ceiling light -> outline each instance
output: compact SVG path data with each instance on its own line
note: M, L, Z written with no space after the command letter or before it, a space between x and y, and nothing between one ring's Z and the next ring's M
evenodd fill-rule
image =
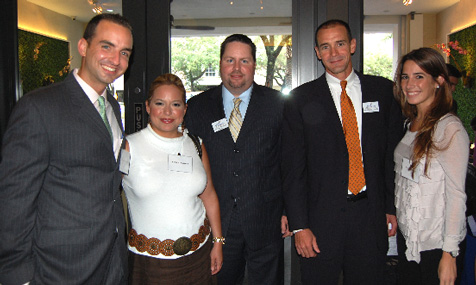
M413 0L403 0L403 5L407 6L411 4L412 4Z
M95 5L94 9L93 7L92 10L93 12L97 14L101 14L103 10L101 6L99 5Z
M88 0L88 3L93 6L92 11L96 14L101 14L103 11L103 9L101 5L99 0Z

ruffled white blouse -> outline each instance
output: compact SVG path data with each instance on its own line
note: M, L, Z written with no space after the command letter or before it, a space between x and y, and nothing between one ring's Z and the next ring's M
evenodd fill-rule
M394 156L396 174L395 179L395 204L397 211L398 226L405 238L407 248L406 256L409 261L420 262L420 252L427 250L438 249L449 252L459 250L458 244L464 239L466 232L465 212L466 208L465 180L469 154L469 138L460 120L456 116L449 114L440 119L436 126L433 136L435 151L433 151L427 174L424 174L424 165L427 158L422 159L412 177L411 171L408 171L413 151L413 145L417 132L408 131L395 149Z

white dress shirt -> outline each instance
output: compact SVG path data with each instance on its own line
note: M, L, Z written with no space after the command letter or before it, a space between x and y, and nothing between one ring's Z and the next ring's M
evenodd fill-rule
M117 160L120 150L122 142L123 137L122 136L122 132L121 128L118 123L111 105L108 101L106 94L106 90L104 90L102 94L99 94L81 78L78 74L78 69L74 69L73 74L83 90L86 94L98 112L100 112L98 98L102 95L105 99L106 113L111 129L113 136L113 148L116 160Z

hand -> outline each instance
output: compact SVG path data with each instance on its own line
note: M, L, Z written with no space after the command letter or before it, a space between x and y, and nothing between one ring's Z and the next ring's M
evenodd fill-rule
M210 254L211 260L211 274L214 275L218 273L221 269L223 264L223 259L222 246L224 245L220 242L215 242L217 243L213 243L213 247Z
M281 228L282 238L285 238L293 235L293 234L289 229L287 217L283 215L281 219Z
M298 254L306 258L315 257L318 255L316 254L321 252L320 251L317 244L316 238L312 232L309 228L307 228L295 234L295 246Z
M438 276L440 280L440 285L444 284L445 285L453 285L455 282L457 276L456 259L449 254L451 253L445 252L443 251L442 257L439 264L438 271Z
M390 237L395 235L397 231L397 219L395 215L386 214L386 219L387 227L390 223L391 225L391 229L388 229L388 236Z

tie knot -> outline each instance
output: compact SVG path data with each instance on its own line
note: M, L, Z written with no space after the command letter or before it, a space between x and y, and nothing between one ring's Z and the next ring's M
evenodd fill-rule
M236 108L239 106L242 100L239 98L234 98L233 101L235 109Z
M344 80L340 82L340 83L342 90L345 90L347 83L348 82Z

